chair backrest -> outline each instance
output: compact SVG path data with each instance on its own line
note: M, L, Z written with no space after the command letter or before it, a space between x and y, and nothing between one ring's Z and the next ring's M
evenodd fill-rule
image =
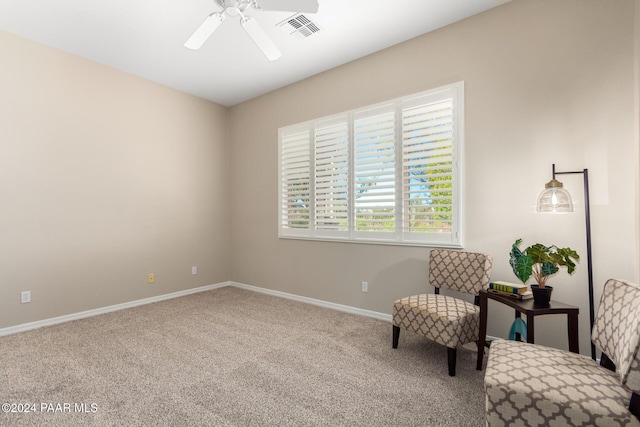
M492 266L492 256L485 254L452 250L436 249L430 250L429 263L429 283L438 288L444 288L474 295L478 294L480 290L488 286L491 274Z
M592 337L593 344L607 355L616 366L616 372L620 379L621 384L625 385L634 392L640 392L640 285L622 280L611 279L606 282L594 322Z

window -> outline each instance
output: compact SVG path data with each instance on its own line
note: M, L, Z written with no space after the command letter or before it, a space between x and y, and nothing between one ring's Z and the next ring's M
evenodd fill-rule
M460 175L463 139L463 82L348 112L279 129L279 237L293 238L462 247L461 207L462 180Z

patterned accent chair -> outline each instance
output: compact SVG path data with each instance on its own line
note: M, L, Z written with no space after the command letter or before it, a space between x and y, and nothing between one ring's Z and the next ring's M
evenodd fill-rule
M596 316L592 333L592 341L602 352L600 365L588 357L566 351L515 341L495 340L490 347L485 377L486 407L486 425L492 426L640 426L638 418L640 399L637 394L640 390L640 286L629 282L612 279L606 282Z
M481 289L488 286L492 268L492 256L485 254L450 250L432 249L429 258L429 284L435 287L435 294L420 294L407 297L394 302L392 313L393 321L393 329L392 348L397 348L401 328L408 330L447 347L448 351L448 367L450 376L455 376L457 347L472 342L477 342L479 338L479 317L478 294ZM462 293L475 295L475 303L440 294L440 288L449 289Z

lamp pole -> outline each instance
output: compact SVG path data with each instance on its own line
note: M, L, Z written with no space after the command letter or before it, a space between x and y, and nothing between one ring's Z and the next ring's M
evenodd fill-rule
M593 282L592 259L592 245L591 236L590 213L589 191L588 178L588 169L584 169L581 171L576 171L558 172L555 168L555 163L552 166L552 171L553 179L555 179L556 175L575 174L582 174L584 183L584 196L586 232L587 259L588 279L589 302L590 316L590 333L592 332L594 324L594 295ZM595 346L591 340L591 356L593 360L596 360L596 353Z

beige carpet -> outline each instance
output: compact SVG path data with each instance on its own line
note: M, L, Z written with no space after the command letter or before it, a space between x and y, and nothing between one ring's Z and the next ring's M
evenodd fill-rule
M475 351L459 349L457 377L447 376L446 349L403 331L398 350L391 349L391 325L386 322L230 287L219 289L0 338L0 403L13 404L9 410L36 409L33 413L0 412L0 426L92 425L97 426L466 426L482 426L484 412L483 373L475 370Z

